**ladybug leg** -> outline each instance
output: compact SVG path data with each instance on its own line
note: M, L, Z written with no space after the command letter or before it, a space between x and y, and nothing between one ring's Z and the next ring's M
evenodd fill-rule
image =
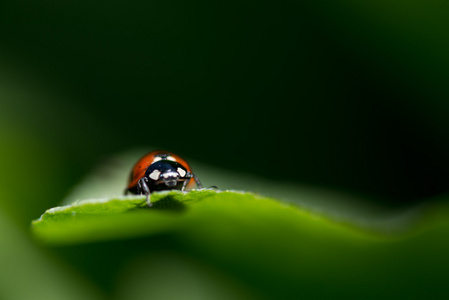
M182 185L181 191L184 191L187 185L190 180L184 180L183 187Z
M152 205L152 203L150 201L150 190L147 185L146 182L148 182L148 178L144 177L145 178L141 178L138 182L138 190L142 193L146 195L146 202L149 207L153 206Z
M202 189L203 187L198 177L193 173L192 174L192 175L199 189Z
M138 193L142 194L146 194L151 192L150 191L146 183L149 180L145 177L144 177L140 179L139 180L137 186Z
M152 207L153 204L151 203L150 198L150 193L149 193L147 194L146 195L146 202L148 207Z

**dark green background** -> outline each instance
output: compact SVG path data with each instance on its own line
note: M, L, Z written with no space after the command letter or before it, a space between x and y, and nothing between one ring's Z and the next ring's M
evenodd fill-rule
M391 204L405 204L447 191L448 173L448 75L449 68L447 3L443 1L394 1L262 2L254 3L238 1L220 4L203 1L71 1L61 2L3 1L0 5L1 52L2 74L6 88L14 86L13 93L1 97L3 111L8 120L5 125L14 136L16 127L53 151L45 157L23 149L24 161L15 156L17 172L5 171L6 181L17 182L35 171L49 177L44 190L54 189L52 203L31 204L29 217L36 216L47 206L55 204L68 188L102 157L136 146L156 146L218 166L244 171L279 180L325 186L363 194ZM40 160L39 166L27 165L25 159ZM34 186L23 184L14 191L30 190Z
M70 189L102 159L125 150L141 146L156 146L215 166L291 183L308 184L363 195L366 202L375 201L394 206L406 206L448 192L449 173L447 153L449 146L449 4L445 1L343 1L228 1L224 4L203 1L1 1L0 6L0 206L23 230L47 208L57 205Z

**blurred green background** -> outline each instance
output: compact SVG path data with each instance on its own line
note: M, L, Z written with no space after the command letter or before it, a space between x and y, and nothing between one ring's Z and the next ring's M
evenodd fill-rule
M357 195L363 205L379 204L389 207L409 207L448 192L449 162L446 154L449 147L449 22L447 1L281 1L212 3L204 1L1 1L0 9L0 205L6 242L31 253L36 246L27 239L29 223L46 209L57 205L84 176L109 156L138 147L156 146L227 171L241 172L288 185L305 185ZM36 265L49 258L61 274L70 274L76 267L54 262L53 255L36 248ZM1 261L17 261L17 270L36 267L21 260L22 254L1 255ZM39 286L53 286L54 281L49 280Z

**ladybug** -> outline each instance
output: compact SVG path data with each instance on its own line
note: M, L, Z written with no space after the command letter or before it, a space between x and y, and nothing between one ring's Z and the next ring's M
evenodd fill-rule
M149 199L149 195L154 191L171 190L179 190L183 191L187 188L192 188L196 184L198 188L202 188L202 185L199 179L192 171L188 163L183 159L177 155L166 151L152 151L141 158L134 166L131 173L127 189L125 190L125 194L129 193L141 195L146 195L146 199L147 205L151 207L152 205Z

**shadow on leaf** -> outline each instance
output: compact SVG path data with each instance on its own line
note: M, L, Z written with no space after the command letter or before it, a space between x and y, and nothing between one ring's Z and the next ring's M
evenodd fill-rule
M152 203L152 207L148 207L146 204L141 206L140 208L149 209L174 210L172 211L182 211L186 209L186 205L180 201L176 199L176 197L169 195L166 196Z

